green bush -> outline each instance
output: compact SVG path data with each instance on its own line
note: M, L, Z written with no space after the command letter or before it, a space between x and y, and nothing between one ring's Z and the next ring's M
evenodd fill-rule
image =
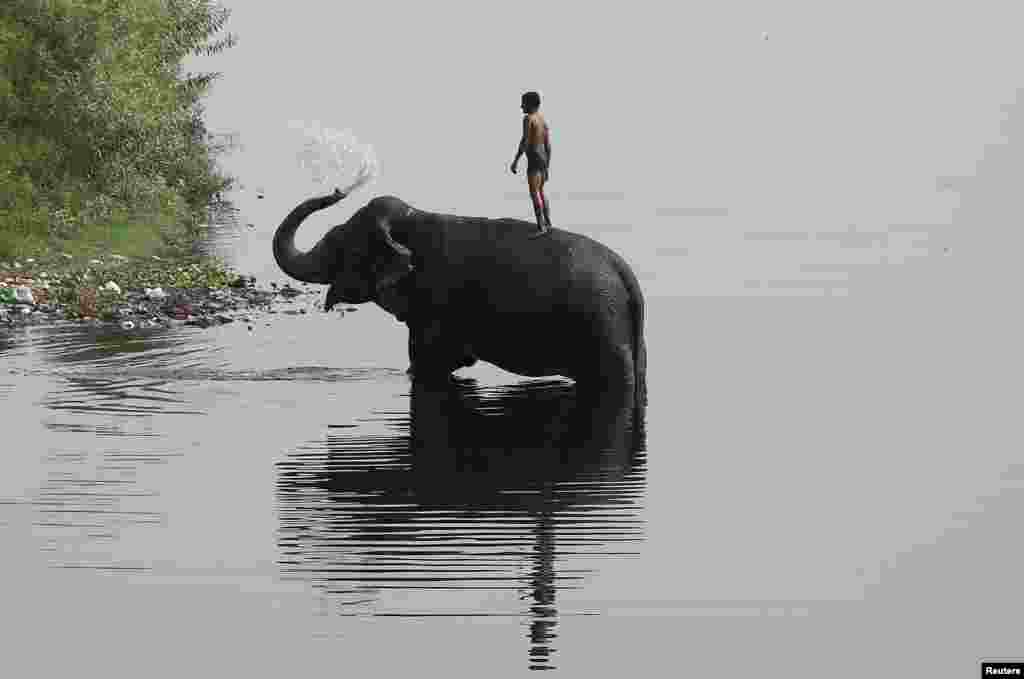
M191 227L215 193L228 189L233 181L217 168L216 157L227 149L212 144L203 120L202 99L219 73L182 74L182 59L189 54L214 54L234 45L235 36L218 37L230 12L207 0L7 0L0 4L0 257L19 257L55 249L112 247L114 233L119 234L117 246L141 250L167 246L184 252L198 234ZM112 236L105 244L96 239L104 231Z

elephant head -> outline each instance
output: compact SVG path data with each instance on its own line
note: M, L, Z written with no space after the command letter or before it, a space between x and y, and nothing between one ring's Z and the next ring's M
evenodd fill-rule
M302 252L295 247L295 232L304 219L313 213L335 204L347 195L337 188L333 193L305 201L291 211L278 228L273 239L273 253L280 268L289 276L300 281L330 285L325 302L325 311L340 302L355 304L396 297L390 290L412 270L412 252L393 238L389 222L381 211L372 209L373 203L358 211L347 223L333 227L310 251Z

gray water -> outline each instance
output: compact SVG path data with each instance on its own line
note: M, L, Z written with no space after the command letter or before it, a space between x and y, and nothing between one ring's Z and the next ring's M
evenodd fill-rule
M71 326L16 329L0 333L0 507L2 658L8 676L301 676L336 670L348 676L512 676L534 669L554 669L570 676L900 676L976 676L980 658L1022 655L1019 528L1024 470L1012 422L1019 409L1019 362L1007 361L1020 337L995 303L965 292L967 273L979 271L977 257L948 252L943 233L865 235L843 228L809 234L752 233L712 214L688 229L666 228L664 241L649 253L631 244L629 229L611 224L565 224L606 241L633 262L647 295L650 405L639 421L614 411L581 411L570 381L524 380L482 363L460 372L461 382L447 392L409 393L404 327L370 304L351 314L268 315L253 324L124 333ZM248 273L279 278L268 248L275 216L247 204L212 227L210 245ZM524 341L544 342L543 328L524 328Z

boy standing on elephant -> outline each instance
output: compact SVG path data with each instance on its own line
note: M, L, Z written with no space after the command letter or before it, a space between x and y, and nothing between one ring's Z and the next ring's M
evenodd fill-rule
M526 154L528 166L527 171L528 186L538 225L537 236L546 233L551 225L549 208L543 189L548 178L551 153L548 125L539 110L540 98L539 93L531 91L522 95L521 107L524 113L522 137L515 157L511 166L512 173L517 173L517 164L521 155Z

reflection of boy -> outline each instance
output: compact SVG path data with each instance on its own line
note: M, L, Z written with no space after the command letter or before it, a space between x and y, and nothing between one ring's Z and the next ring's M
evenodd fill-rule
M527 92L522 96L521 107L524 113L522 138L511 168L512 173L517 173L517 164L521 155L526 154L528 166L527 171L528 186L538 225L537 235L545 233L551 225L549 207L543 189L548 178L551 153L549 129L543 115L539 112L540 100L539 94L535 92Z

